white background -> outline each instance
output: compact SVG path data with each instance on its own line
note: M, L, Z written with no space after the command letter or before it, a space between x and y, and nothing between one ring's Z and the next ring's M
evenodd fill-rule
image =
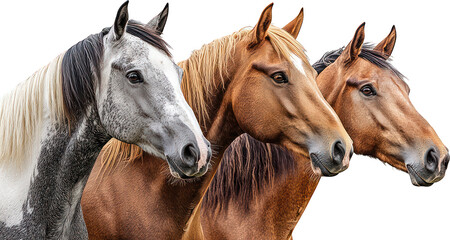
M366 1L332 0L326 1L305 0L301 1L276 1L273 10L273 24L282 27L297 15L301 7L305 7L305 20L298 39L306 48L312 64L325 52L346 45L351 39L358 25L366 21L366 41L379 42L388 34L393 24L397 26L398 38L393 54L393 63L409 80L412 101L416 108L430 123L446 144L450 144L449 110L450 96L449 58L450 54L450 21L449 8L445 1L396 1L388 0ZM294 239L434 239L448 239L450 234L448 228L450 221L450 177L428 188L419 188L412 185L407 174L393 169L376 160L354 155L349 169L336 177L322 179L308 207L294 232ZM88 35L99 32L103 27L112 25L117 10L123 0L94 1L90 0L55 1L45 0L15 0L2 2L0 18L0 93L4 93L65 50ZM271 1L180 1L170 1L170 14L163 36L172 47L175 61L185 60L192 51L213 40L236 31L245 26L253 26L257 21L263 9ZM166 1L132 0L129 6L131 18L146 22L162 10Z

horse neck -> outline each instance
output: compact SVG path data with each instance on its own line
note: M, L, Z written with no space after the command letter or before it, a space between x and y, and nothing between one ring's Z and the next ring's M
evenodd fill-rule
M284 239L291 235L295 227L300 219L310 200L320 180L320 176L315 174L312 169L310 159L306 157L296 155L295 160L297 163L295 171L288 175L285 181L278 182L271 187L268 191L262 191L257 199L262 199L262 205L263 207L258 210L266 209L270 210L259 212L260 216L265 216L266 219L270 219L269 221L259 222L268 226L275 226L278 228L274 231L277 235L273 238L280 239Z
M170 176L167 169L167 162L152 156L144 154L145 160L133 162L134 168L140 171L144 168L136 164L144 164L147 172L155 173L157 175L148 175L149 179L144 182L151 182L151 189L154 189L155 195L147 196L145 192L143 200L148 197L154 198L154 201L144 201L148 204L145 209L154 209L159 207L152 202L167 206L171 211L156 215L152 212L149 216L153 226L171 232L171 239L203 239L203 233L201 229L201 224L199 210L201 207L201 201L220 163L224 151L229 144L217 146L218 153L213 155L212 164L212 169L203 176L193 182L186 184L176 182L180 180L167 179L167 176ZM170 219L171 225L164 223L163 219ZM176 226L176 230L169 226Z
M30 189L29 195L30 207L34 209L32 214L34 219L40 219L40 221L46 222L46 229L52 229L45 234L50 238L66 238L75 231L87 234L81 214L80 201L83 190L96 159L102 148L110 138L106 133L102 126L98 124L100 121L95 107L89 106L86 114L73 123L72 127L69 132L68 126L61 126L61 124L54 124L47 127L47 137L41 147L41 152L38 159L37 174Z
M295 169L287 175L285 179L278 179L272 184L267 186L249 201L250 208L246 211L242 211L242 205L238 202L234 201L230 201L225 209L214 209L214 210L203 208L201 217L202 225L206 239L214 239L214 236L220 233L227 239L233 239L238 237L244 239L288 239L305 209L321 177L314 174L309 159L301 156L295 156ZM220 225L216 224L218 222L222 223ZM251 228L248 226L257 226Z

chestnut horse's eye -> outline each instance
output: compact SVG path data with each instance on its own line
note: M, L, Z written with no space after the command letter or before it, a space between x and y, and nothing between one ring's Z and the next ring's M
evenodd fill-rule
M133 71L128 73L127 73L126 77L127 77L130 82L130 83L134 84L141 83L143 82L142 78L141 78L139 73L135 71Z
M283 83L288 83L288 79L286 75L282 72L276 72L278 73L274 73L271 77L275 82L280 84Z
M377 95L377 94L374 88L371 84L366 84L368 85L364 85L360 90L365 96L373 96Z

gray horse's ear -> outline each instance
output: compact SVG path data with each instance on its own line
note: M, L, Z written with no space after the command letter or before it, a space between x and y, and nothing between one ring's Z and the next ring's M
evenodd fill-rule
M169 3L167 3L162 11L146 24L147 27L151 29L153 29L159 34L161 34L163 31L167 21L169 10Z
M126 29L126 26L129 18L128 13L128 5L129 1L127 1L121 5L117 13L116 18L114 24L114 31L116 39L116 40L120 39L123 35Z

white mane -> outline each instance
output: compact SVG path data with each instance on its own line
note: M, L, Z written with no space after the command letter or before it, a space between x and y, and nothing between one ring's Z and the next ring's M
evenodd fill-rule
M39 134L41 130L44 118L48 118L52 121L63 121L64 118L63 97L61 75L61 65L64 54L61 54L46 66L40 69L25 81L21 83L13 90L4 96L0 101L0 166L14 164L19 168L29 154L32 142Z

